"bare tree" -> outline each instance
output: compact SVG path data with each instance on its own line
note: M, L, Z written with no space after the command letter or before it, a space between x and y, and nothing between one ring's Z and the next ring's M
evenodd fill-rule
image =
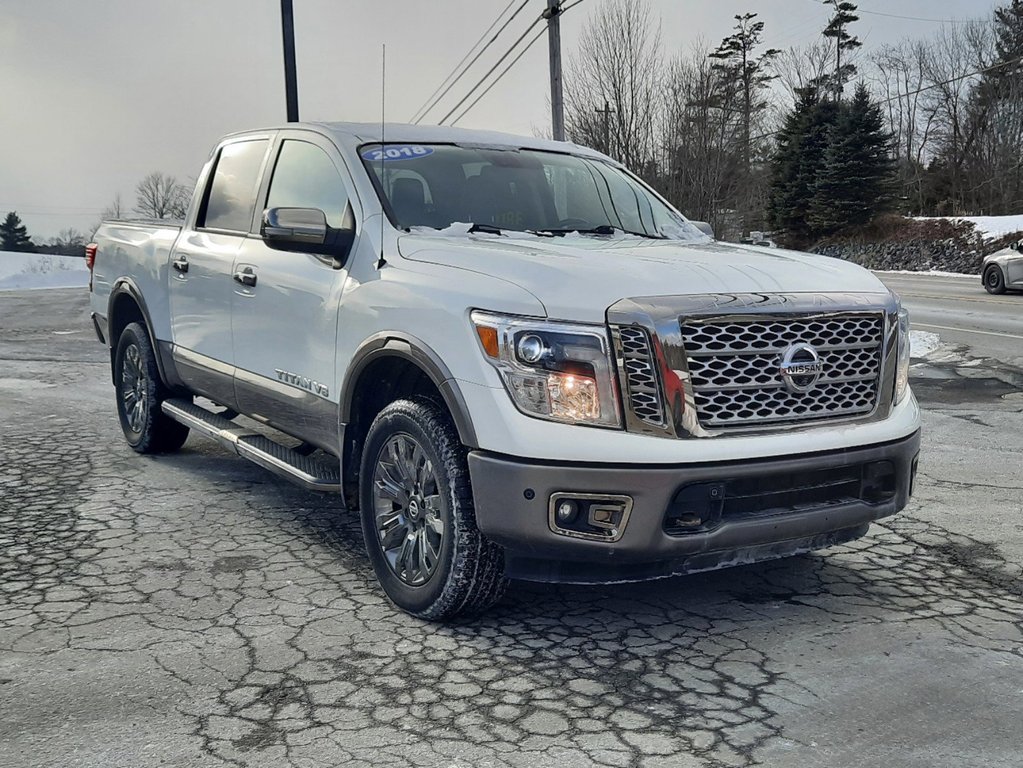
M932 84L929 77L930 61L935 54L932 43L920 40L915 41L905 40L897 44L883 46L871 58L874 70L873 82L885 112L887 127L893 138L893 150L898 163L899 182L902 188L901 195L913 211L922 212L925 206L925 168L936 152L935 136L938 122L938 110L935 99L929 97L927 89Z
M44 249L50 253L73 256L84 256L85 236L79 231L73 228L61 229L57 237L50 238Z
M677 54L669 63L664 80L664 129L662 135L662 165L664 172L659 182L665 196L689 217L710 222L718 235L726 238L739 234L740 225L729 216L743 174L741 145L744 132L737 92L731 83L723 82L720 69L714 67L707 45L699 41L690 52Z
M793 47L781 52L773 62L774 71L778 74L778 80L786 96L785 102L777 105L783 112L789 110L796 102L798 93L812 87L819 88L830 79L832 68L831 62L835 59L835 43L829 38L822 39L801 47Z
M157 171L146 176L136 187L136 202L135 211L143 216L154 219L183 218L189 202L189 190L177 181L176 177Z
M607 0L597 10L584 30L577 55L571 58L566 75L566 132L573 141L596 147L648 178L655 175L654 161L659 123L661 59L660 21L655 22L646 0Z
M121 219L128 213L124 206L120 192L118 192L111 203L103 210L101 216L103 220L114 219Z
M937 162L932 171L932 207L937 206L936 213L967 213L962 191L972 183L966 177L966 160L977 140L982 119L970 119L970 101L977 79L976 73L990 66L995 55L991 25L983 21L941 29L935 38L927 59L927 98L936 114L935 134ZM974 112L973 118L982 117Z

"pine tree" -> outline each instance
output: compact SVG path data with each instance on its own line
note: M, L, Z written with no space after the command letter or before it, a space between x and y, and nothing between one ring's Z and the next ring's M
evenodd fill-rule
M0 226L0 250L7 251L34 252L35 247L27 233L27 229L15 211L10 211Z
M890 151L892 138L886 131L880 106L872 101L865 84L860 82L850 103L841 105L838 118L830 128L827 148L814 185L808 220L812 236L816 238L863 226L879 213L891 210L893 203L893 183L896 167Z
M836 99L840 99L845 85L856 73L856 66L850 63L842 64L842 54L846 51L851 51L862 46L862 42L846 30L850 23L860 20L855 13L857 6L844 0L823 0L824 4L834 7L835 11L823 33L824 37L835 40L836 46L836 65L833 82L831 86Z
M778 75L770 73L771 62L782 52L776 49L768 49L758 56L754 51L761 45L764 26L764 22L756 21L757 13L747 13L735 16L735 33L723 39L720 46L708 55L714 62L712 68L719 76L723 92L715 101L729 103L738 102L739 109L731 109L720 103L711 105L739 114L741 122L741 161L742 175L740 188L743 192L740 203L744 231L751 228L751 212L754 208L754 199L763 185L755 183L754 174L755 147L751 128L762 119L770 103L760 95Z
M786 116L784 127L779 135L777 149L772 162L772 176L768 207L769 218L772 228L782 231L785 243L794 246L807 245L815 235L808 218L818 179L823 169L824 159L832 133L831 129L838 117L839 107L834 101L822 100L818 89L811 87L800 91L793 111Z

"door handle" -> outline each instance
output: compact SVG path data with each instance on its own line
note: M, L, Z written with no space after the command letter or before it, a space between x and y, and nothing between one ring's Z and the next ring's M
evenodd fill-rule
M189 266L188 260L183 256L178 256L172 263L173 268L180 273L187 273Z
M255 286L257 282L257 277L254 271L251 267L246 267L233 273L233 279L240 284L251 287Z

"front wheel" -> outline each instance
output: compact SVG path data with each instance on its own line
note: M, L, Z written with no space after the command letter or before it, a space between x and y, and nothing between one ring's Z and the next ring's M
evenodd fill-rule
M364 448L360 476L360 509L368 555L378 580L388 598L400 609L424 619L441 620L485 610L501 599L505 586L502 550L478 532L465 451L445 410L428 400L399 400L385 407L371 425Z
M114 378L118 416L125 437L130 446L139 453L154 453L175 451L182 446L188 435L188 428L166 416L161 409L161 403L169 394L160 376L153 348L145 328L140 323L130 323L124 329L118 341L114 357Z
M991 294L1003 294L1005 291L1005 283L1004 276L1001 269L997 265L993 264L986 268L983 275L983 281L985 289Z

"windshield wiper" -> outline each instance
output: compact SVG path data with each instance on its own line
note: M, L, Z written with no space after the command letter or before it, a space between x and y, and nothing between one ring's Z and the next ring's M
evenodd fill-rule
M497 235L502 235L503 233L499 227L489 224L483 223L473 223L471 227L468 229L468 233L483 233Z
M610 225L601 225L591 228L565 228L561 229L555 228L549 228L529 231L535 234L557 236L562 236L573 233L603 235L613 235L616 229Z
M654 234L639 232L634 232L626 230L622 230L625 234L637 236L643 238L661 240L670 239L666 236L661 234Z

